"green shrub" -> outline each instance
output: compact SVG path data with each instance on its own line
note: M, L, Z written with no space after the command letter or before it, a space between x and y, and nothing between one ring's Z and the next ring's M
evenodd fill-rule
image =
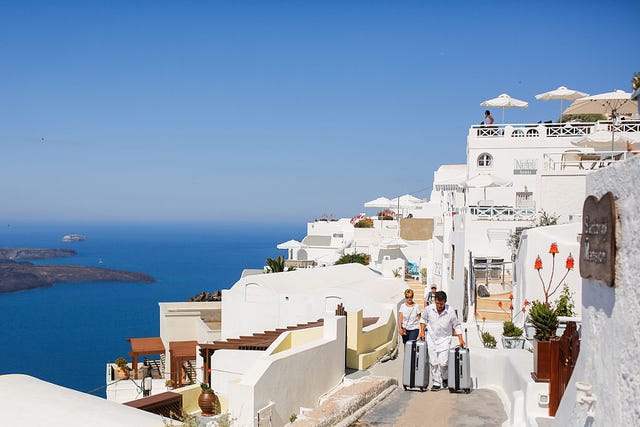
M574 120L581 122L595 122L599 120L606 120L606 116L602 114L568 114L566 115L562 115L560 121L564 123L564 122L568 122Z
M509 321L505 321L503 324L503 336L508 337L519 337L523 334L523 330L515 325L513 322Z
M363 265L369 265L370 256L366 254L345 254L336 261L335 265L347 264L352 263L359 263Z
M491 334L488 332L483 332L482 335L482 341L485 348L496 348L497 343L495 337Z
M555 302L555 308L557 316L573 317L576 314L574 310L575 307L573 297L574 292L571 292L567 284L565 283L562 290L561 294Z

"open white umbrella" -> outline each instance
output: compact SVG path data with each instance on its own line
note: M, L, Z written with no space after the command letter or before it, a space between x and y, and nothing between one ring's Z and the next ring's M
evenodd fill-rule
M563 110L563 101L566 100L572 101L580 98L589 96L589 94L575 90L562 86L557 88L557 89L536 95L535 98L539 100L547 101L552 100L560 100L560 109L561 115Z
M463 183L463 187L470 188L484 188L484 200L486 200L486 187L507 187L512 186L512 181L508 180L489 173L484 174L479 174L467 180Z
M517 108L526 109L528 106L528 102L519 100L511 97L507 94L502 94L495 98L484 101L479 105L483 106L490 107L502 108L502 123L504 123L504 108Z
M385 197L379 197L375 199L365 203L363 207L370 208L389 208L393 206L390 199L389 199Z
M625 132L617 132L613 133L608 131L598 131L587 135L572 144L579 147L586 147L593 148L597 150L609 150L614 151L627 149L627 143L632 144L640 143L640 137L637 133Z
M621 115L631 115L637 112L637 101L631 100L631 94L620 90L614 90L616 91L589 96L577 99L565 110L563 114L602 114L606 116L610 115L614 113Z
M400 196L390 200L391 206L395 207L406 208L413 208L422 203L423 203L423 200L409 194L404 194L406 195Z
M301 247L302 246L301 242L300 242L296 240L290 240L283 243L281 243L277 245L277 249L281 249L285 250L290 249L296 249Z

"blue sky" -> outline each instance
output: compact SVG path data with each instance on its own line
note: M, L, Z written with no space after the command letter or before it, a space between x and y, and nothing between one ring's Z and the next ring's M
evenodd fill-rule
M229 218L241 221L309 221L325 213L351 217L363 210L363 203L374 198L409 193L428 198L434 171L440 164L465 163L467 127L482 121L484 108L478 103L504 92L531 103L528 110L507 110L506 121L519 123L558 118L559 103L536 101L534 95L563 85L593 94L619 89L630 91L632 74L640 69L636 48L640 37L640 2L536 2L529 5L518 2L335 1L26 2L3 2L0 17L1 76L0 81L0 221L216 221Z

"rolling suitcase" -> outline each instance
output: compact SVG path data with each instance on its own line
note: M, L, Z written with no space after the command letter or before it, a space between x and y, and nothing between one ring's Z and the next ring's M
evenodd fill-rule
M459 392L470 393L472 386L472 380L470 374L470 366L469 349L464 347L457 347L449 350L448 359L448 387L450 393Z
M404 389L413 388L418 388L422 391L428 387L429 379L429 368L427 346L426 341L421 340L413 341L408 341L405 345L403 372L403 381Z

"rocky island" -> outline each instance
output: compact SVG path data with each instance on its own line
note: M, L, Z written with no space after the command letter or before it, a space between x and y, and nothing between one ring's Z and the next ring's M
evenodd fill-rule
M152 276L141 273L92 267L64 265L37 265L26 261L20 262L15 260L37 260L75 256L76 252L72 250L62 249L30 248L0 248L0 293L5 293L51 286L56 283L69 282L120 281L142 283L151 283L156 281Z

